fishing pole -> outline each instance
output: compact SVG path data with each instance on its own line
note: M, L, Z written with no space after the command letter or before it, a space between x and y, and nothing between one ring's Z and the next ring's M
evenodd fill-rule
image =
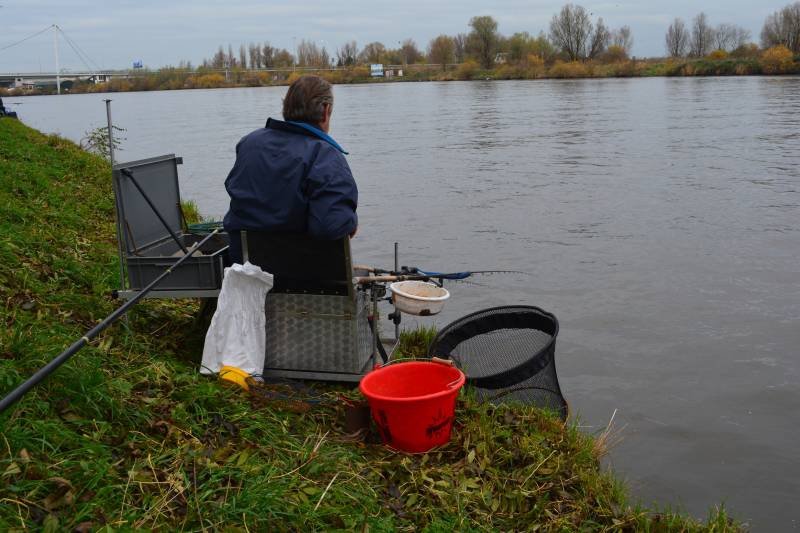
M215 235L219 230L215 230L190 249L186 254L140 291L130 300L118 308L77 341L24 382L18 386L0 401L0 414L12 405L31 389L47 377L99 334L124 314L163 280Z
M447 273L423 271L416 268L412 269L406 269L398 273L387 272L376 269L372 270L379 275L369 276L356 276L353 279L356 284L364 284L414 280L427 281L431 279L448 280L463 280L475 274L511 273L522 274L528 274L524 272L508 270L488 270Z

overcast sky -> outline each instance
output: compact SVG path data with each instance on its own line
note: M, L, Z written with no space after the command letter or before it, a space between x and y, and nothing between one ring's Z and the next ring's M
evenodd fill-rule
M498 22L500 32L506 36L522 30L535 34L548 28L550 20L565 2L544 0L499 0L492 2L469 0L412 0L387 2L362 0L333 1L327 0L233 0L228 2L205 0L175 0L170 2L151 0L70 1L42 0L0 0L0 49L55 23L101 68L128 68L136 58L153 68L189 60L196 64L211 56L219 45L232 44L237 52L240 43L269 41L272 45L292 50L295 39L312 39L332 50L345 41L356 40L360 47L371 41L381 41L388 47L396 47L399 40L412 37L423 50L431 38L443 33L451 35L468 31L468 21L474 15L492 15ZM659 56L664 54L664 32L673 18L681 17L688 22L700 11L705 11L712 24L735 23L749 30L756 42L766 16L787 4L789 0L710 0L703 2L684 0L655 0L647 2L578 2L613 28L629 24L634 36L633 56ZM0 51L0 72L54 71L53 33L47 32L20 45ZM74 70L85 68L76 54L63 39L60 43L61 67Z

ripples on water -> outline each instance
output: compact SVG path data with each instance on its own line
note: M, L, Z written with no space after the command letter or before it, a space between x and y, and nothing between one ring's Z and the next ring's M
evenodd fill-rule
M612 452L611 463L629 481L637 498L677 505L699 515L720 501L761 530L796 527L800 472L797 450L800 403L800 287L799 178L800 148L800 78L781 77L386 84L337 87L333 134L351 153L350 162L359 183L361 230L353 245L359 261L392 266L392 241L400 242L403 263L437 270L496 269L524 270L532 274L477 278L481 286L451 284L453 296L438 325L478 308L525 302L552 310L562 322L557 357L564 392L590 431L604 426L616 408L618 423L625 426L622 443ZM183 156L182 195L197 200L203 212L220 217L228 207L222 183L232 162L236 140L279 112L284 88L114 94L115 121L128 130L121 158L132 159L171 151ZM105 120L101 95L20 99L20 116L35 127L76 138Z

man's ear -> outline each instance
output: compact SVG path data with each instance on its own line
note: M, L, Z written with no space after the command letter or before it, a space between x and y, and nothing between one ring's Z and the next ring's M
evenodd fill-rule
M332 104L324 104L323 111L324 114L322 123L321 125L326 132L327 133L329 131L332 112Z

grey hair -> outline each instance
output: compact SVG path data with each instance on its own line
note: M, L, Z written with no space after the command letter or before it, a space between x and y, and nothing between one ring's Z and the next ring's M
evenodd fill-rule
M297 121L318 124L323 121L325 115L324 104L333 105L332 87L330 83L318 76L306 75L299 78L291 84L283 101L283 116L286 121Z

